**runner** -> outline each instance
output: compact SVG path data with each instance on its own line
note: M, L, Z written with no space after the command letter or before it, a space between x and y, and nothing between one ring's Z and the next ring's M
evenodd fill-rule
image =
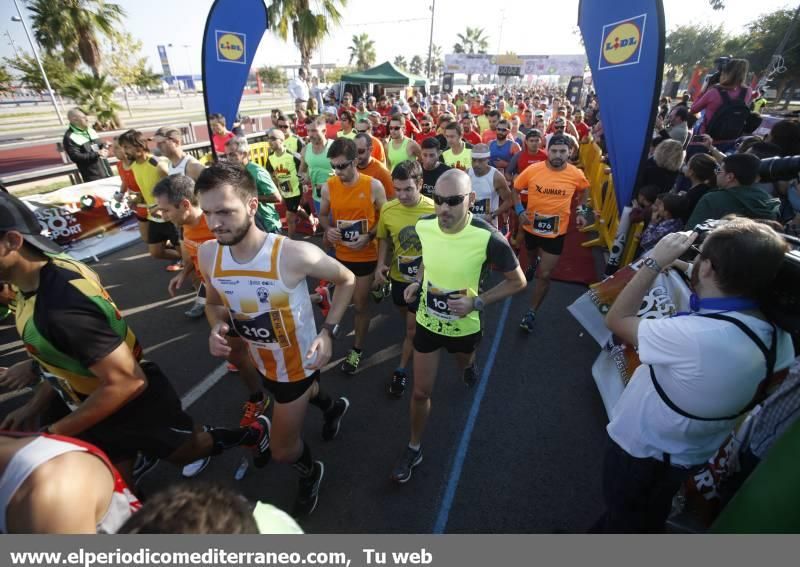
M207 285L201 274L198 262L198 251L201 244L215 239L214 234L209 230L203 211L199 206L193 181L189 177L177 175L161 180L154 190L159 209L167 219L183 229L184 270L172 279L168 286L168 291L173 298L189 277L197 279L201 290L203 315L205 311ZM261 378L254 366L250 363L246 345L241 339L230 338L231 353L227 359L239 373L250 397L244 404L239 427L247 427L264 413L270 401L261 388Z
M226 143L226 157L229 162L243 166L253 179L256 185L258 196L258 213L256 217L256 226L267 233L279 233L281 229L281 218L274 204L282 202L281 194L277 188L270 174L261 166L251 161L250 156L249 144L245 137L234 137Z
M421 438L430 412L430 400L438 369L441 347L454 354L465 384L470 387L478 381L479 371L475 363L475 352L482 335L481 313L486 306L522 290L525 284L524 276L508 243L492 226L468 212L474 201L468 175L460 171L447 171L439 180L434 193L436 216L421 218L416 225L422 251L422 264L419 268L416 280L407 286L403 296L407 303L413 303L419 295L414 341L414 387L410 406L411 434L409 443L391 474L392 480L403 484L411 478L412 469L422 462ZM505 280L496 286L479 294L479 281L488 264L503 272ZM456 265L452 258L460 259Z
M353 115L350 111L345 110L340 112L339 118L341 126L341 128L336 135L338 139L342 137L350 139L354 139L357 133L354 128L355 124L355 119Z
M76 437L99 447L106 453L131 486L133 460L140 451L154 464L159 457L183 466L235 446L254 446L259 455L269 448L266 425L258 421L247 428L202 430L181 407L181 401L170 382L157 365L142 358L142 347L95 273L83 264L61 253L60 248L41 234L39 221L23 202L10 195L0 194L0 247L4 251L0 274L0 281L8 281L16 287L16 328L32 360L17 368L31 383L39 377L33 363L41 365L45 379L39 383L33 396L26 404L7 415L0 425L0 429L13 430L28 427L48 410L61 416L45 426L47 433Z
M360 365L364 340L368 331L370 317L369 308L369 295L377 262L377 246L374 241L377 229L377 216L386 199L384 189L376 179L358 173L355 163L357 154L355 142L344 138L335 141L328 150L328 157L336 173L322 186L320 220L328 241L334 245L336 258L355 274L356 281L353 299L355 310L355 343L340 368L346 374L354 374Z
M462 130L460 124L453 122L449 122L444 128L448 149L442 153L442 161L450 167L459 169L465 172L472 167L471 149L471 145L465 143L462 138Z
M320 188L334 172L327 154L332 141L325 138L325 120L318 119L309 126L309 143L301 154L300 176L304 179L305 183L311 187L313 200L316 214L319 214L321 197Z
M423 181L421 190L423 195L427 197L432 197L435 185L441 175L451 168L440 161L441 152L439 142L434 138L429 138L422 142L421 150L422 177Z
M356 122L356 129L357 133L361 133L368 134L372 141L372 145L371 156L384 165L386 164L385 148L381 140L372 134L372 124L369 119L363 119Z
M420 120L420 132L415 135L414 139L416 143L421 145L424 140L436 136L436 131L433 127L433 118L429 115L423 115Z
M400 113L396 113L391 116L388 127L389 133L389 138L385 145L385 149L388 160L389 170L391 171L399 162L411 159L416 159L420 153L419 145L412 139L404 135L406 127L406 118Z
M257 423L265 423L270 438L271 456L278 462L293 464L301 476L293 513L298 516L312 513L317 506L319 486L324 474L323 462L313 460L309 445L301 438L302 425L309 402L324 412L322 439L331 440L338 434L342 418L349 406L349 401L342 397L335 401L319 387L320 370L329 360L338 325L351 299L355 283L354 275L314 245L255 230L254 221L258 203L255 185L244 169L233 164L219 163L208 168L198 179L196 190L202 209L217 240L201 246L199 253L200 270L208 284L207 316L212 326L208 347L213 356L227 357L231 352L230 336L239 336L247 345L250 359L264 378L264 384L275 398L272 426L265 416L259 416ZM334 282L337 287L333 303L322 331L317 334L306 282L308 276ZM265 466L271 457L269 448L255 460L256 466Z
M378 180L384 188L386 199L390 200L394 198L394 188L392 182L392 176L388 169L380 162L371 155L372 151L372 138L367 134L358 134L354 140L356 145L357 157L356 165L359 173L363 174Z
M390 279L393 302L405 319L406 333L403 343L400 365L395 369L388 387L389 395L396 398L402 397L408 377L407 367L413 351L413 340L416 327L416 313L418 302L406 303L404 293L409 284L416 281L418 269L422 259L419 238L416 232L415 226L420 217L435 213L433 201L421 194L423 169L416 161L405 161L397 165L391 174L397 198L384 204L381 210L377 231L379 241L378 264L375 273L375 287L384 286Z
M141 132L134 130L128 130L118 137L119 144L131 164L131 168L144 201L148 209L147 217L146 240L150 257L174 261L179 260L180 254L177 249L167 247L167 243L177 247L179 240L179 236L175 226L156 215L152 210L155 205L155 201L152 195L152 190L158 181L169 174L167 159L161 160L150 154L146 139Z
M470 209L472 214L481 218L496 228L498 227L498 217L511 209L514 203L514 199L504 176L496 169L490 165L490 156L489 147L485 144L480 144L473 147L472 152L472 166L468 172L473 192L475 196L474 202Z
M473 129L473 117L468 113L461 116L460 123L462 130L462 134L464 141L473 145L481 143L481 135Z
M98 448L77 439L44 434L15 436L4 433L0 438L0 534L70 534L115 533L130 516L142 506L104 453Z
M268 138L270 146L270 152L267 160L266 169L272 176L280 192L286 208L286 214L287 232L290 239L294 238L296 234L296 224L298 220L311 223L312 233L316 228L316 219L301 206L302 197L298 172L301 164L299 155L287 151L284 145L286 135L279 129L272 129L269 134Z
M488 147L490 154L490 165L500 171L503 175L506 168L514 155L521 151L519 144L509 136L510 132L510 126L508 120L499 120L496 130L496 138L489 143Z
M290 120L282 113L278 118L276 128L284 134L285 140L284 145L288 152L292 154L299 155L302 151L304 145L300 137L303 137L307 135L307 130L304 123L302 130L306 132L302 134L298 131L296 135L291 131Z
M518 189L528 188L527 209L518 214L523 229L528 256L535 271L535 283L530 306L519 326L529 333L533 331L536 311L543 301L549 288L551 274L563 250L565 236L570 222L570 206L575 192L583 192L583 204L578 208L576 222L579 229L586 225L586 200L589 183L582 171L567 162L570 151L570 141L564 136L553 135L548 144L548 160L530 166L515 179L514 186ZM540 258L536 269L533 259Z
M204 166L197 159L183 151L180 130L174 127L161 127L155 132L153 140L156 144L161 154L169 160L169 165L168 174L173 175L178 174L187 175L195 181L204 168Z
M542 140L542 134L538 129L532 128L527 131L522 151L514 154L505 172L507 181L514 187L514 180L530 165L547 160L547 152L541 148ZM521 246L525 231L521 229L517 215L511 215L510 221L512 238L512 245L516 250ZM520 189L514 189L518 195L523 208L527 208L528 190L527 186Z

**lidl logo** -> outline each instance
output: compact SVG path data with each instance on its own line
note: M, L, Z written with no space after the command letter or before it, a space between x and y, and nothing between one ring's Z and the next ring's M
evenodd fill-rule
M603 26L602 40L598 70L635 64L639 63L645 28L646 13L636 17Z
M217 61L224 62L246 64L246 35L241 33L215 30L217 50Z

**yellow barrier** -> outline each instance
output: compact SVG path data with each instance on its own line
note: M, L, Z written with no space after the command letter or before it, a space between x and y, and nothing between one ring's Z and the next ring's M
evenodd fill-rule
M198 160L202 165L207 166L213 163L213 155L212 153L209 153L202 155Z
M581 232L597 232L597 237L582 244L583 247L603 246L610 250L613 244L619 222L617 205L613 181L609 168L602 160L602 152L597 144L590 142L580 146L579 151L580 163L590 184L588 203L595 212L595 219L592 224L585 227Z
M269 150L269 146L268 142L261 142L257 143L249 144L250 152L250 161L253 162L262 167L266 167Z
M631 225L621 259L619 266L626 266L632 262L635 258L636 251L638 250L641 238L644 228L644 222L638 222Z

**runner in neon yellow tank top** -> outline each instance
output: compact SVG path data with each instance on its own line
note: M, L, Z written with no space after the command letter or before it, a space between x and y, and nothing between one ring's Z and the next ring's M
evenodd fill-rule
M441 348L454 353L464 381L469 386L475 385L479 374L473 358L482 334L480 313L486 305L499 301L525 288L525 277L510 246L502 235L484 220L473 216L469 211L475 200L467 174L456 169L445 172L439 179L434 190L435 216L423 217L415 224L422 251L422 264L419 268L416 281L407 287L403 296L409 304L419 297L414 340L414 397L411 403L411 434L409 444L391 475L396 482L403 483L410 479L412 469L422 461L421 439L430 410L430 396L434 386ZM480 293L481 274L491 264L505 276L504 282Z
M266 168L275 180L287 209L287 229L289 237L293 238L296 232L296 224L298 219L305 221L311 220L312 227L316 228L316 219L300 206L301 200L300 180L298 173L301 163L299 155L288 152L285 147L285 135L281 130L276 128L269 132L270 151Z
M467 172L472 166L472 151L470 146L462 139L463 131L461 125L456 122L451 122L445 125L444 134L449 146L447 150L442 154L442 161L450 167Z
M421 154L421 150L418 144L404 135L406 130L405 117L401 114L394 114L391 118L389 124L389 138L386 144L386 153L390 172L399 163L409 159L414 160L419 158Z

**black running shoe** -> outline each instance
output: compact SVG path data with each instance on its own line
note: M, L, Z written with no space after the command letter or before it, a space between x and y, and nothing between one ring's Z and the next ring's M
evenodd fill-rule
M255 466L259 468L266 466L271 459L270 442L271 423L268 417L264 415L260 415L249 427L251 429L257 429L259 434L258 439L253 447L254 455L253 461Z
M535 323L535 313L529 310L526 313L520 323L520 328L528 332L529 333L533 332Z
M471 388L477 383L479 376L480 370L474 362L472 365L464 369L462 376L463 381L467 386Z
M408 377L406 372L397 368L393 374L391 381L388 387L388 396L399 399L402 398L405 390Z
M402 456L396 465L391 475L391 479L396 482L402 484L410 480L413 469L423 461L423 454L422 449L414 450L409 447L406 447Z
M340 397L324 415L324 420L322 432L322 438L327 441L334 439L338 435L340 428L342 418L348 410L350 405L349 400L345 397Z
M133 466L132 477L134 483L134 487L138 484L145 475L153 470L161 460L157 457L149 456L139 452Z
M320 484L324 474L324 464L320 461L315 461L313 465L313 470L311 476L299 479L298 492L295 501L292 515L296 517L301 517L310 515L317 507Z

